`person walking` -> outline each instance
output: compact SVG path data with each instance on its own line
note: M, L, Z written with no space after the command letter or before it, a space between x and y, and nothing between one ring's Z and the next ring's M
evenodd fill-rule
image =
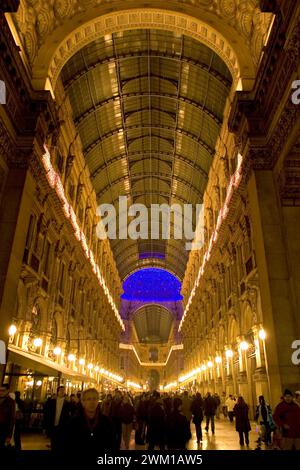
M112 401L111 408L111 412L110 416L112 420L112 422L114 426L117 438L117 449L119 450L121 446L122 436L122 414L121 410L122 406L122 394L120 390L116 389Z
M71 418L71 408L70 404L65 397L65 387L60 385L57 389L57 393L56 398L52 398L49 402L46 403L44 410L44 423L47 435L49 435L51 442L51 448L53 452L59 451L59 447L62 440L61 437L64 433L65 427Z
M296 450L300 450L300 408L293 400L293 396L292 392L288 388L284 392L283 399L276 407L274 411L273 418L275 423L282 431L282 450L292 450L293 448Z
M236 430L239 434L240 445L243 446L245 441L247 448L249 445L249 433L251 429L250 423L248 415L249 409L248 405L245 403L244 398L240 396L237 401L236 405L234 406L234 410L236 421L235 419L236 425Z
M215 433L215 424L214 420L216 411L218 405L213 396L211 396L210 392L208 392L204 400L204 412L206 419L206 425L205 430L208 434L209 429L209 425L211 422L211 429L213 436Z
M21 433L23 426L24 418L25 406L24 402L21 398L21 394L18 390L15 393L15 402L16 410L15 421L14 438L15 448L17 451L21 451Z
M16 407L15 401L9 395L9 391L8 386L4 385L0 387L0 451L12 445L13 434L14 430L15 421Z
M98 391L93 387L82 392L81 400L82 406L78 414L70 420L65 429L65 434L62 438L61 447L64 446L64 450L67 455L73 458L84 455L88 457L98 455L102 452L113 452L117 450L117 445L116 434L111 420L106 416L101 413L99 402L99 396Z
M228 415L226 403L226 392L222 392L221 399L221 408L224 418L227 418Z
M177 450L186 450L187 444L191 437L190 425L186 417L183 413L182 408L182 403L183 403L181 398L175 398L173 402L173 409L167 419L166 428L166 438L168 449Z
M182 414L186 417L190 430L190 426L192 417L191 407L192 401L189 396L188 391L184 391L183 393L182 400L182 406L181 404Z
M200 393L196 393L196 395L191 405L191 410L193 417L193 423L195 424L196 436L198 445L202 439L202 427L201 427L203 419L203 407L204 405L203 400Z
M166 424L164 407L163 406L163 402L160 397L160 393L154 390L152 397L151 403L149 404L148 413L148 434L148 450L154 450L155 445L159 446L160 450L165 450L165 428Z
M296 391L295 393L295 397L294 401L300 408L300 391Z
M141 394L137 401L136 406L136 419L137 427L135 435L135 444L138 445L144 445L145 443L146 430L147 416L147 405L146 398L145 393Z
M135 412L130 398L127 394L123 398L121 410L122 426L122 436L124 444L126 450L129 450L129 447L131 434L133 427L134 416Z
M111 416L112 402L112 396L111 394L107 394L102 403L101 411L103 415L109 417Z
M218 394L216 392L213 396L214 399L217 405L216 412L216 417L219 421L220 417L221 403L221 400Z
M270 406L266 404L265 399L262 394L259 398L259 403L257 406L255 416L255 420L261 429L261 439L267 446L271 444L271 433L274 428L274 423L272 417L272 412Z
M229 419L232 424L234 417L234 407L236 403L235 399L234 399L233 395L229 395L225 403Z

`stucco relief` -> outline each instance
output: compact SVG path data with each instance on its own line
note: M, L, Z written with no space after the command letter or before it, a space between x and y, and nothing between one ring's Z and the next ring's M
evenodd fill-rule
M89 23L81 25L81 31L77 30L77 37L68 39L69 43L63 43L55 60L59 60L59 54L66 54L66 47L71 54L101 34L106 34L110 31L114 31L145 26L169 28L180 31L184 34L190 34L207 43L219 47L221 54L224 47L224 55L230 59L232 66L236 68L238 64L232 63L235 55L232 50L232 44L224 44L224 40L218 36L218 25L226 29L234 28L241 37L246 38L249 49L255 65L258 64L262 47L270 24L271 15L260 13L258 0L174 0L168 3L169 12L154 9L141 11L117 12L119 6L115 8L116 13L112 13L104 18L99 16L107 11L108 4L111 4L111 10L117 2L104 0L55 0L49 3L42 0L22 0L18 13L13 16L14 20L30 62L33 65L40 49L47 41L47 37L57 29L73 19L75 31L78 26L80 18L85 15L95 7L104 7L95 10L94 18L98 17L96 25ZM214 16L215 33L207 22L207 28L205 32L197 19L205 18L205 15ZM124 2L125 8L139 8L139 2ZM160 7L162 2L148 1L149 7ZM184 14L191 15L197 13L197 18L189 20ZM175 13L178 7L185 14ZM58 76L53 72L55 80ZM56 65L52 63L52 67Z

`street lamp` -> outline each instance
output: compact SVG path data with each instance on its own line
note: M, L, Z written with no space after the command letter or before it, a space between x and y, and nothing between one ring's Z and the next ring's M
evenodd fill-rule
M258 335L260 339L264 341L266 338L266 333L264 329L260 329Z
M60 355L62 351L60 347L55 347L53 351L53 354L57 356L58 356Z
M17 333L17 328L13 323L9 328L9 336L11 336L15 335L16 331Z
M40 338L35 338L33 342L34 346L37 347L41 347L43 342L44 341Z
M264 355L266 370L268 384L269 402L271 402L271 390L269 373L268 362L267 358L266 349L265 340L267 336L265 331L263 328L259 330L258 335L261 340L262 340L263 346Z
M249 346L249 345L246 341L242 341L240 344L240 349L244 351L248 350Z

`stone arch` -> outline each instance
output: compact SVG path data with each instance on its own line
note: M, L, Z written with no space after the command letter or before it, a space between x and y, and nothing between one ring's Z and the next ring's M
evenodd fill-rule
M236 341L236 339L239 334L239 328L238 323L235 317L231 317L230 321L229 319L228 330L228 340L229 344L234 344Z
M27 48L31 57L33 84L37 89L49 88L54 90L59 75L65 63L79 50L97 38L117 32L134 29L162 29L192 37L208 46L218 54L227 65L232 74L236 87L239 83L239 89L250 89L252 85L259 58L254 56L253 52L245 39L246 35L251 35L251 31L242 32L231 26L225 9L222 16L215 11L213 16L204 6L199 5L197 12L187 14L176 11L177 5L174 10L157 8L133 8L129 10L114 11L95 18L95 11L91 8L83 14L77 12L71 16L73 12L69 11L62 16L59 23L55 23L56 12L52 11L54 6L50 5L37 13L37 25L33 26L30 22L27 27L32 29L31 33L21 31L22 26L21 21L16 22L20 33L27 38ZM262 37L266 35L269 23L261 18L254 24L252 11L253 26L258 29L252 34L260 34L260 27ZM251 16L244 11L242 21L249 21ZM256 16L264 15L256 10ZM261 51L261 45L255 47ZM233 18L236 22L240 23L237 18ZM33 22L34 17L29 21ZM106 8L102 8L103 13Z
M255 323L252 309L251 305L248 301L246 302L245 302L242 309L241 322L241 334L245 335L249 333L254 323Z

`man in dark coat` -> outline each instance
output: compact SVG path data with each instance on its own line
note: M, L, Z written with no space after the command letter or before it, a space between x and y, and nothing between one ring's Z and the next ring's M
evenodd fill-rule
M7 386L3 385L0 389L0 451L2 450L11 443L15 421L15 416L16 410L15 401L8 395L9 391Z
M110 416L116 433L117 445L118 450L119 450L121 446L122 436L122 393L117 389L115 392L112 402L111 407L111 414Z
M202 431L201 424L203 420L203 407L204 405L203 400L200 393L196 393L196 395L193 401L192 400L191 410L193 417L193 422L195 425L197 441L198 445L201 440L202 442Z
M300 450L300 408L293 400L293 395L290 390L286 389L284 393L283 400L276 406L273 417L276 425L282 430L283 442L283 450L292 450L293 448L296 450Z
M160 398L160 393L154 390L151 403L149 404L148 413L148 440L149 444L148 446L148 450L154 450L155 445L159 446L160 450L165 450L165 427L166 423L165 418L165 413L163 405L163 402Z
M96 389L92 388L82 392L82 407L80 411L68 424L65 429L64 446L65 453L72 458L82 455L92 459L102 453L107 452L115 452L117 448L116 434L111 419L102 414L99 403L99 395Z
M62 441L62 436L64 433L65 428L71 418L71 407L69 402L65 398L65 387L60 385L57 389L57 397L52 399L46 403L44 410L44 424L46 432L49 436L51 440L51 449L54 451L58 451Z
M206 425L205 429L208 434L209 428L209 424L211 421L211 429L213 436L215 432L215 427L214 418L216 413L217 405L218 407L216 400L215 402L214 396L213 398L209 392L208 392L205 398L204 403L204 413L206 417Z
M185 416L182 412L182 400L179 398L175 398L173 404L173 410L167 418L166 437L168 449L181 450L185 450L188 442L191 438L190 424Z

